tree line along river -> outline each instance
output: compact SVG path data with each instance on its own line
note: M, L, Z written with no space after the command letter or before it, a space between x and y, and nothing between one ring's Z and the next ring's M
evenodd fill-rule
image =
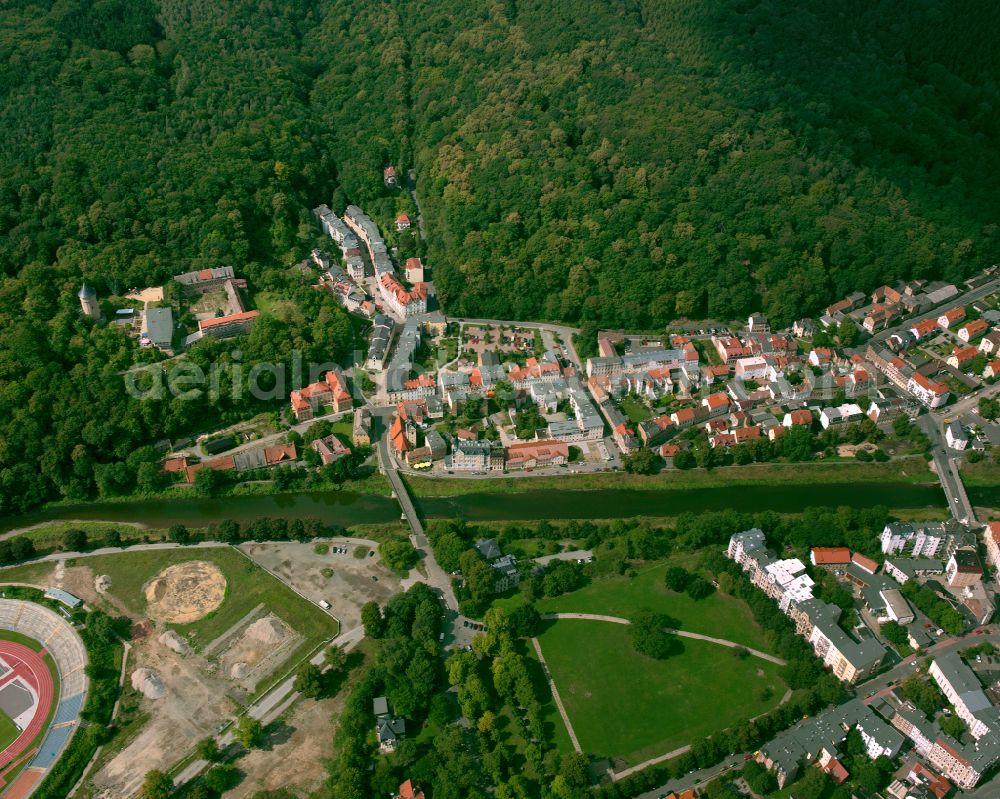
M414 503L425 518L461 518L471 521L625 518L635 516L674 516L681 513L717 510L796 512L810 506L837 506L868 507L883 505L897 510L947 506L943 493L937 484L864 482L797 485L755 485L667 490L596 489L592 490L528 490L517 493L476 493L451 497L417 498ZM297 519L316 518L323 522L348 527L356 524L389 522L400 519L400 507L394 498L341 491L321 491L271 495L147 500L133 502L61 505L18 516L0 518L0 533L44 522L75 520L142 524L154 528L180 524L197 527L230 519L244 523L263 517ZM974 505L997 505L1000 501L1000 487L969 490Z

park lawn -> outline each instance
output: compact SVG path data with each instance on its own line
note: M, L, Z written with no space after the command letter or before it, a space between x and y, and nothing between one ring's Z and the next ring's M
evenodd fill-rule
M2 712L0 712L0 751L5 750L19 736L19 731L11 718Z
M668 590L663 581L667 567L677 565L693 569L695 556L690 555L675 557L644 569L636 577L616 576L596 579L589 585L579 590L561 596L539 600L535 605L540 613L568 612L610 615L632 619L643 609L665 614L678 620L680 629L729 640L767 652L772 651L762 629L756 622L748 606L741 600L717 591L705 599L695 600L686 595Z
M545 490L583 490L618 489L664 491L697 488L727 488L751 485L778 485L843 484L846 492L853 482L937 483L922 455L891 460L886 463L864 463L851 459L840 462L769 463L690 470L666 469L655 475L639 475L622 472L475 480L405 476L405 482L416 497L445 497L469 494L510 493Z
M737 658L730 649L702 641L683 639L683 652L661 662L635 653L626 626L594 621L566 620L550 624L539 637L545 660L583 750L595 757L620 758L633 765L685 746L732 725L765 713L778 705L786 689L776 665L755 657Z
M541 697L542 717L546 743L561 752L572 752L573 748L568 732L555 704L547 681L533 645L528 640L518 640L517 645L518 652L525 657L530 676L535 687L536 696Z
M620 404L621 409L628 417L632 422L637 423L650 418L652 414L649 408L637 398L631 395L626 395L621 399Z
M219 608L202 619L189 624L170 626L189 638L195 647L207 644L226 631L262 603L288 623L313 646L338 634L338 624L334 619L296 594L233 547L215 547L144 551L128 551L79 559L76 563L90 568L94 574L108 574L111 578L111 592L136 614L144 616L146 605L143 589L144 584L169 565L200 559L213 563L221 570L227 581L226 596Z

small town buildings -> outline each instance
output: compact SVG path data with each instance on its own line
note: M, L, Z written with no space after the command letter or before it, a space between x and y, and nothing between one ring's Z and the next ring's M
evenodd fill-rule
M546 440L524 442L512 444L506 448L506 462L508 470L513 469L528 469L549 466L557 466L567 462L569 457L569 446L564 442L556 440L544 439Z
M423 283L425 279L424 274L424 265L419 257L411 257L406 260L404 268L405 279L412 284Z
M371 428L372 418L369 409L365 407L361 407L356 410L353 418L352 427L352 442L355 447L371 447Z
M228 281L235 279L235 274L232 266L219 267L192 271L175 276L174 280L181 285L185 292L192 293L202 293L222 285Z
M140 347L154 347L170 357L174 354L173 345L174 324L171 307L148 307L143 311L140 335Z
M913 323L909 329L912 336L918 341L928 336L935 334L939 327L938 320L930 318Z
M919 372L913 372L907 383L906 389L922 403L931 408L937 408L946 403L950 396L950 392L946 384L938 381L934 381Z
M758 381L766 379L769 369L769 365L766 359L759 356L754 357L740 358L735 361L734 374L737 380L747 381L749 380Z
M384 696L373 698L373 712L376 719L375 732L381 753L390 753L395 751L400 741L405 735L405 720L391 713L388 702Z
M893 758L898 755L904 743L903 736L879 718L871 708L856 698L844 704L827 709L815 717L808 717L764 744L756 754L756 760L774 773L780 789L797 779L803 766L815 764L824 770L836 781L844 779L846 772L839 760L847 755L845 744L850 730L857 729L864 746L864 754L873 760L881 756Z
M407 290L392 273L387 272L380 275L379 280L379 288L380 294L387 305L401 317L406 318L424 314L427 310L427 291L423 284L416 285L413 289Z
M984 334L988 329L987 323L981 319L976 319L961 326L957 329L957 335L960 340L967 343Z
M979 351L991 355L1000 352L1000 331L994 330L983 337L979 343L978 347Z
M394 328L392 318L382 314L375 315L369 337L369 346L366 364L367 368L381 370L385 368Z
M198 321L199 333L217 338L224 338L248 334L259 314L259 310L252 310Z
M945 434L946 442L949 447L960 451L966 449L968 442L968 437L961 424L958 420L953 420L947 424Z
M941 575L944 571L944 564L939 560L920 558L888 557L884 562L883 569L886 574L901 584L920 576L931 575Z
M823 430L828 429L831 425L835 425L860 421L865 417L863 410L857 404L849 403L837 407L825 408L820 412L819 420Z
M413 785L412 780L408 779L399 786L399 790L394 799L425 799L425 795L423 791ZM941 797L936 798L941 799Z
M768 321L764 315L759 312L754 312L749 316L748 321L747 328L750 333L757 333L761 332L765 333L770 332L770 327Z
M386 188L396 188L398 185L397 172L394 165L387 165L383 171L383 180Z
M908 703L896 709L891 723L913 741L916 752L927 759L934 768L964 790L972 790L1000 759L1000 710L991 703L976 675L964 662L958 653L949 653L935 658L928 671L966 726L973 740L968 743L960 742L943 733L939 725L923 716L915 707Z
M977 553L972 549L959 549L952 553L945 567L945 575L948 587L953 588L962 588L974 585L982 580L983 574L983 568Z
M1000 522L991 522L987 524L984 534L985 545L987 556L987 562L995 568L1000 567Z
M784 415L782 423L783 427L787 428L795 426L806 427L811 427L813 422L813 416L811 411L807 407L789 412Z
M970 346L960 347L956 346L951 355L947 358L946 363L954 368L959 369L965 366L975 359L978 353L978 349L974 346Z
M314 418L316 412L323 406L331 406L331 412L338 413L350 410L353 402L350 393L347 389L347 381L340 369L332 369L326 373L323 379L297 390L293 390L290 395L291 407L297 421L307 421Z
M964 307L955 307L944 312L938 316L937 321L938 325L944 329L948 329L960 322L965 318L966 314Z
M982 376L987 379L991 379L1000 376L1000 360L992 360L985 367Z
M493 443L489 441L465 440L457 437L452 443L452 452L450 462L450 468L457 470L478 471L503 471L503 449L494 447Z
M794 336L798 338L805 338L810 339L815 335L816 327L815 323L812 319L805 318L794 321L791 329Z
M400 213L395 220L395 227L397 231L402 231L407 230L411 227L409 216L405 213Z
M351 450L338 439L336 435L330 435L323 438L314 440L310 444L310 448L319 453L322 465L327 465L351 454Z
M841 570L846 568L851 561L851 553L849 548L843 547L815 547L810 550L810 562L815 566L826 569Z

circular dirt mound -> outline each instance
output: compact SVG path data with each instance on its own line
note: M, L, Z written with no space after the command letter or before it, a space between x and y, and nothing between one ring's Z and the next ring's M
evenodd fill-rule
M170 566L162 571L145 585L144 592L147 602L147 615L154 620L170 623L182 624L197 621L220 606L225 596L226 580L221 571L213 564L203 561L191 561Z

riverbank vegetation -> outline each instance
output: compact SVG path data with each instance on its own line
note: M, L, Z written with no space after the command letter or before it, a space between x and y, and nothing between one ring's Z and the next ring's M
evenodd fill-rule
M415 497L429 498L491 493L514 494L525 491L618 489L663 491L697 488L720 488L736 486L775 485L846 484L864 482L898 482L915 484L934 483L935 479L922 456L898 458L886 463L861 463L854 461L823 462L819 461L805 464L761 464L688 470L666 469L655 475L645 475L615 472L479 479L450 479L407 475L403 478Z

